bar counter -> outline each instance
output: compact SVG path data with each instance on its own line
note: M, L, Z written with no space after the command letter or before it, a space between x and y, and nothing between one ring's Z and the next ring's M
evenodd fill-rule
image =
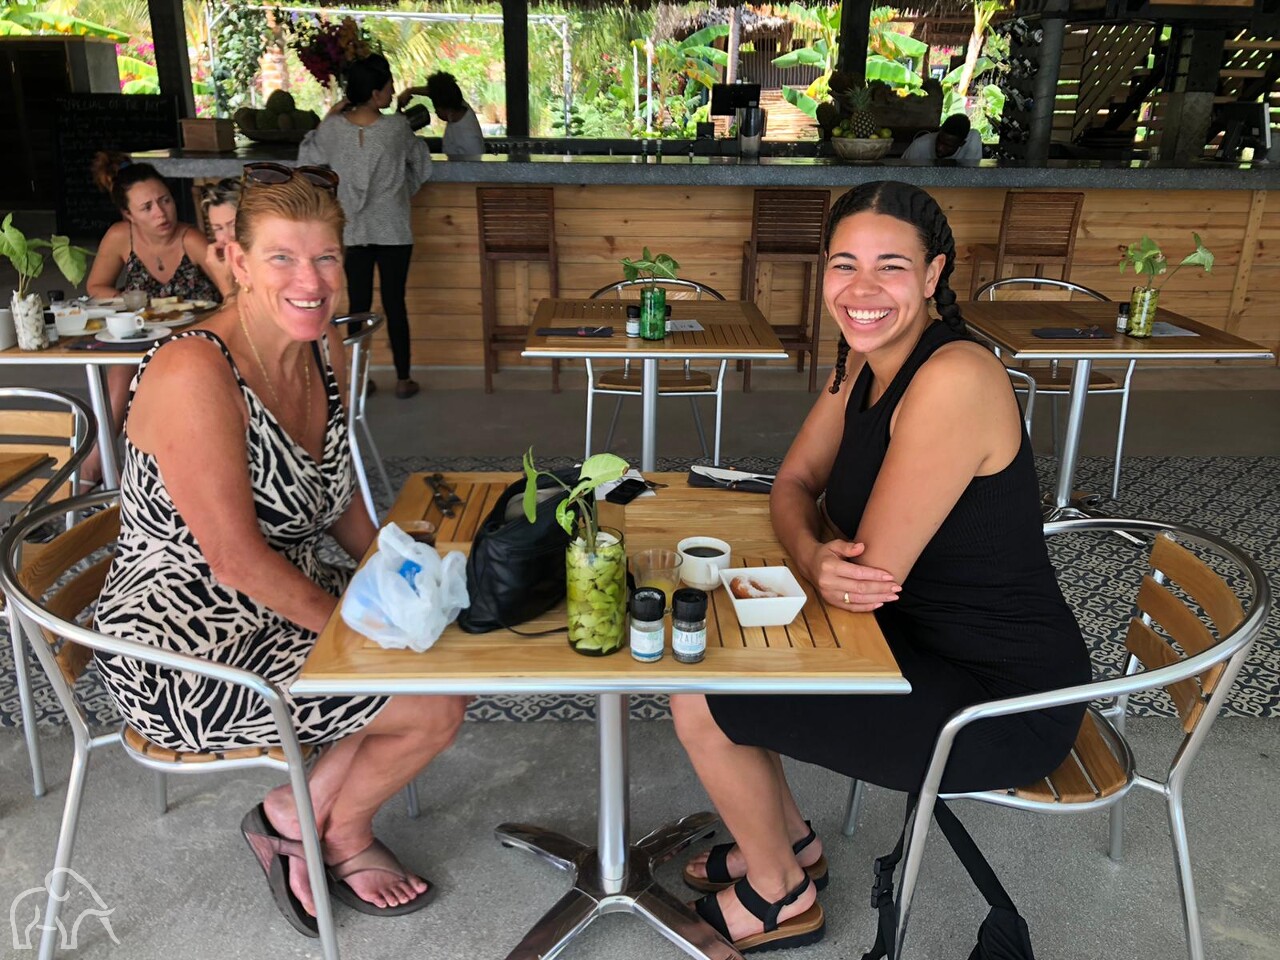
M946 211L957 242L957 266L950 284L963 301L971 285L970 246L997 242L1006 188L1075 189L1086 193L1071 278L1114 299L1127 299L1136 278L1117 269L1121 249L1146 233L1156 239L1174 264L1192 250L1193 230L1217 257L1213 271L1181 270L1163 288L1161 306L1259 343L1275 352L1280 345L1280 245L1266 242L1280 238L1280 205L1267 203L1268 190L1280 184L1280 168L1205 163L1189 168L1105 165L1095 161L1059 161L1046 168L1009 167L986 161L976 167L846 163L824 158L770 157L752 160L667 154L663 156L490 156L469 160L436 159L431 180L414 196L412 218L415 242L408 292L414 363L478 366L482 361L479 254L475 188L484 184L550 185L554 190L560 297L580 298L621 277L620 257L636 257L645 246L679 260L681 276L711 285L732 299L740 294L743 242L750 237L753 188L763 186L823 188L837 196L851 185L876 179L901 179L928 188ZM199 179L237 175L245 162L263 158L292 163L297 151L289 147L254 147L223 155L138 154L170 177ZM545 264L500 263L497 310L502 324L526 323L550 288ZM778 325L797 322L803 285L799 266L764 264L753 297L767 319ZM823 320L824 363L832 361L838 330L829 317ZM375 363L390 362L385 342L375 348Z

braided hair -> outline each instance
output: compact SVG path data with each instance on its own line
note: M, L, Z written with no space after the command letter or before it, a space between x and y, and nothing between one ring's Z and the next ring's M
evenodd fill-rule
M946 258L934 292L934 301L942 321L957 332L963 332L964 324L955 293L948 284L955 267L955 244L951 229L944 213L931 195L915 186L897 181L876 181L859 185L841 196L832 206L826 229L823 248L829 248L836 226L848 216L869 211L896 218L915 227L928 261L941 254ZM846 374L846 364L850 347L843 334L839 340L834 378L829 392L837 394Z

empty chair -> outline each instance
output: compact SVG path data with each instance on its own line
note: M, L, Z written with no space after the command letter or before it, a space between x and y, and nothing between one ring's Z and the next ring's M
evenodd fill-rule
M1188 772L1271 610L1272 601L1266 575L1251 558L1225 541L1187 526L1143 520L1089 518L1046 523L1046 536L1088 536L1091 543L1105 535L1108 554L1117 549L1117 533L1137 544L1135 554L1150 545L1150 554L1137 566L1142 572L1134 613L1128 617L1125 638L1127 656L1122 674L1069 688L977 704L956 713L941 730L924 782L905 857L897 909L899 956L935 799L969 799L1041 813L1081 813L1111 811L1111 857L1118 860L1122 852L1122 802L1135 787L1149 790L1164 799L1172 838L1188 954L1191 960L1203 960L1204 954L1183 806L1183 794ZM1087 710L1075 746L1057 770L1043 780L1006 789L964 794L939 794L939 786L955 739L966 726L982 719L1092 701L1113 701L1113 707ZM1147 690L1164 690L1176 708L1182 739L1172 758L1141 766L1124 734L1124 719L1130 695ZM851 792L845 832L852 834L861 794L858 783Z
M974 299L1031 301L1026 309L1034 311L1034 301L1070 300L1074 295L1103 302L1108 298L1094 290L1068 281L1037 277L1014 277L990 282L980 287ZM1093 395L1119 394L1121 398L1113 471L1112 498L1117 500L1132 379L1136 365L1136 360L1129 360L1123 379L1119 381L1103 372L1091 368L1087 391ZM1055 361L1046 366L1033 367L1024 365L1020 370L1034 379L1037 391L1055 398L1053 427L1056 448L1057 432L1056 397L1069 395L1072 371L1065 370ZM1028 402L1026 418L1030 432L1031 406ZM1015 384L1015 390L1025 389Z
M695 425L704 457L711 456L715 465L719 465L722 427L723 384L727 361L720 361L715 375L692 368L688 359L678 366L659 370L659 397L689 397ZM586 358L587 392L585 457L591 455L592 447L594 400L596 394L618 395L604 446L607 451L611 445L624 397L641 395L642 377L640 365L628 360L621 367L598 370L592 360ZM667 299L701 299L705 297L723 301L724 296L709 286L694 281L680 279L657 281L657 285L667 290ZM698 396L714 395L716 405L714 449L709 451L697 404ZM613 296L621 299L630 290L638 296L640 286L650 281L644 280L624 280L605 286L591 295L593 299Z
M334 318L332 322L334 326L348 331L342 345L349 350L347 423L349 443L356 475L367 510L375 526L380 522L371 490L365 460L356 431L357 426L363 434L389 502L396 496L388 477L383 460L373 438L367 419L366 400L371 355L369 345L371 336L385 322L378 313L367 312Z
M79 466L93 448L96 434L96 420L88 406L77 398L51 391L22 387L0 387L0 402L21 404L0 409L0 454L30 454L46 456L48 460L32 479L8 494L6 500L24 505L11 523L19 523L25 515L58 496L67 497L74 491ZM27 745L35 795L42 796L46 791L26 654L14 610L10 605L8 612L10 633L23 727ZM43 548L44 544L34 543L26 546L26 556L33 559ZM0 591L0 603L4 602L4 594Z
M765 263L789 263L802 265L803 281L799 320L796 324L773 326L785 350L797 352L797 370L803 371L806 355L809 360L809 391L817 389L817 358L823 306L823 244L830 203L830 190L769 189L754 191L751 239L743 244L741 299L753 301L760 264ZM751 361L743 361L743 389L750 391Z
M246 670L97 632L86 625L111 563L111 550L119 531L118 491L88 495L67 504L76 508L102 508L55 538L36 561L21 559L21 540L41 523L60 515L58 506L47 507L19 521L0 542L0 582L68 720L74 740L74 752L45 911L39 957L51 960L58 945L59 913L67 893L67 873L71 865L91 751L119 743L130 758L149 769L176 774L215 773L252 766L271 768L288 773L296 802L322 950L325 960L336 960L338 952L325 871L306 776L305 759L284 698L277 686ZM184 753L158 747L125 725L113 733L92 735L75 683L96 652L120 655L173 670L181 670L247 689L267 702L281 744L277 747L236 749L218 753ZM121 806L118 819L123 830L137 823L135 809ZM31 880L38 886L41 874L33 873Z
M559 292L553 188L533 188L485 187L476 189L480 254L482 313L482 348L484 353L485 393L493 393L493 374L499 370L498 352L521 352L528 334L528 324L498 323L496 264L502 261L544 262L548 265L550 297L557 297ZM552 388L559 393L560 360L552 360Z
M993 281L1002 278L1006 265L1029 265L1034 267L1034 276L1041 277L1046 266L1058 267L1061 280L1069 279L1084 198L1084 193L1025 190L1011 190L1006 193L999 236L996 245L975 244L970 247L972 274L969 299L976 299L981 280L981 268L984 263L993 263Z

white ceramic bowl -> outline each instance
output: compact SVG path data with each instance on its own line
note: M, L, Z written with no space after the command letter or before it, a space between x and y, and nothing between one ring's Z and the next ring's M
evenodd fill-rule
M807 596L791 570L785 566L766 566L768 567L734 568L722 570L720 576L724 588L731 598L735 612L740 624L745 627L785 626L793 621L805 604ZM773 598L740 599L733 594L730 583L737 576L748 576L762 587L778 592L781 596Z

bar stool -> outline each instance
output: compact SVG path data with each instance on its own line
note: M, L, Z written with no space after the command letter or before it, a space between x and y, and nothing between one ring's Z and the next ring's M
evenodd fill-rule
M497 323L496 266L497 261L544 262L548 264L550 296L555 297L559 294L553 188L485 188L476 189L480 253L482 309L482 330L486 394L493 392L493 374L499 370L498 355L500 351L518 352L523 349L528 333L528 324L501 324ZM559 393L560 360L552 360L552 390Z
M809 391L817 390L817 357L823 302L823 243L830 202L830 192L825 190L758 189L754 192L751 240L744 242L743 253L741 300L753 300L759 264L763 262L800 263L803 268L803 287L798 324L774 326L774 330L785 349L797 352L797 370L803 372L806 352L810 361ZM751 390L751 361L742 363L744 393Z
M996 245L974 244L969 248L972 271L969 299L976 299L981 277L981 264L988 262L994 263L993 281L1001 278L1006 264L1034 265L1034 277L1042 277L1045 265L1059 266L1062 280L1069 280L1077 233L1084 200L1083 192L1059 192L1015 190L1006 193L998 241Z

